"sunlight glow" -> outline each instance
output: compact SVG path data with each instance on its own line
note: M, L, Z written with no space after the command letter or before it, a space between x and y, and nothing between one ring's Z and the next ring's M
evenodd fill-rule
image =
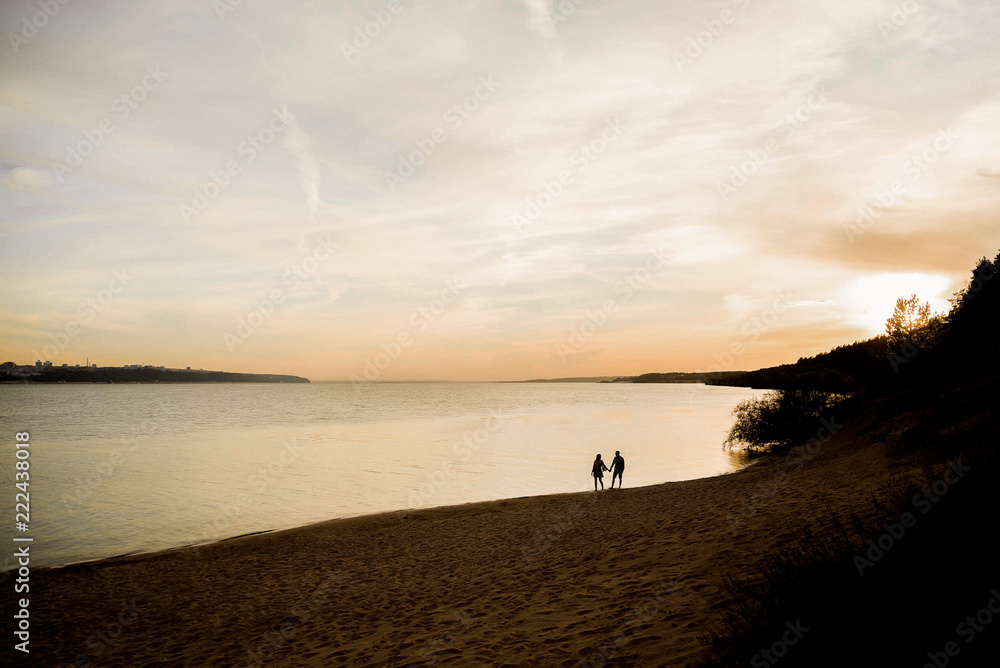
M930 302L932 313L946 312L951 308L948 299L951 295L952 279L944 275L921 273L881 273L860 278L846 291L845 300L849 318L852 323L865 328L873 335L884 333L886 320L892 315L896 302L900 298L905 298L915 294L923 302Z

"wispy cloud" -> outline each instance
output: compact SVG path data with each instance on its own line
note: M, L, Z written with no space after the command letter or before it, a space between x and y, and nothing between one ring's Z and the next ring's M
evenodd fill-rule
M302 186L305 193L311 219L315 224L315 219L320 203L320 190L321 177L317 160L312 151L308 137L285 105L282 105L283 113L288 115L291 119L285 135L284 144L295 156Z
M528 27L546 39L554 36L555 32L555 28L552 17L552 0L522 0L528 11Z

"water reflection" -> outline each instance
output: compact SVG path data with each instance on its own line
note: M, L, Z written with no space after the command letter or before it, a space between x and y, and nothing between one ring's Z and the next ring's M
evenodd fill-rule
M672 385L432 383L378 384L319 383L310 385L243 385L17 386L0 388L5 423L32 432L32 529L39 538L33 564L52 565L130 552L152 550L350 515L546 493L585 491L593 485L588 472L595 453L621 451L626 460L625 487L707 476L737 470L751 461L747 453L722 450L734 405L754 393L742 388L692 388Z

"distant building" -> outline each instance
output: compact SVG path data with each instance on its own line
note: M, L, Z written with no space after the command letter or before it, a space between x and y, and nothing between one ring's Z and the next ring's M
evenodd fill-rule
M30 364L26 365L20 365L9 361L0 364L0 376L9 378L14 377L23 379L29 376L38 374L38 366Z

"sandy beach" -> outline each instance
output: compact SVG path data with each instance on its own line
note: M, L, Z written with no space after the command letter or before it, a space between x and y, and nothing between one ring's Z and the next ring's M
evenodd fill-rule
M807 529L817 530L832 512L844 516L863 507L891 467L882 449L845 429L807 461L765 456L741 473L632 489L620 490L523 498L337 520L286 531L246 536L200 547L119 558L32 573L32 636L30 665L125 666L379 666L480 665L484 666L693 665L709 657L706 635L719 618L725 576L752 574L760 560Z

